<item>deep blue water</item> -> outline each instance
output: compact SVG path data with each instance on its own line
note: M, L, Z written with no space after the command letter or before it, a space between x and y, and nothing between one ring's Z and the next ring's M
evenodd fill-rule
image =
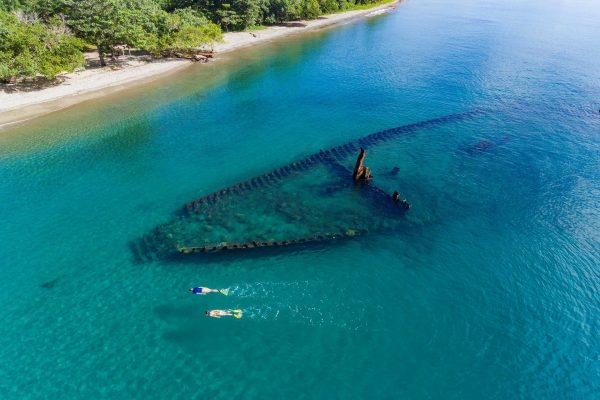
M593 399L600 393L600 51L600 3L593 1L470 1L412 0L390 14L315 33L235 55L208 66L196 66L149 87L86 103L0 134L0 399L159 399L220 398ZM128 244L170 219L183 203L326 148L387 128L474 109L485 111L475 118L431 127L370 148L366 164L374 171L376 184L387 191L399 190L413 205L401 229L372 233L339 243L260 254L135 262ZM241 308L246 312L242 320L204 318L204 309ZM190 296L186 289L192 285L231 288L231 296ZM386 174L394 165L401 169L397 177Z

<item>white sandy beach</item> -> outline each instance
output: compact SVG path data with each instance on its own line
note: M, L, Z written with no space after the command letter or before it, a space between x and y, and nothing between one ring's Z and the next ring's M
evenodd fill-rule
M8 91L0 89L0 129L70 106L84 100L101 96L161 76L193 64L189 61L180 59L165 59L148 62L134 56L123 57L118 67L113 66L90 68L77 72L64 75L64 82L58 85L31 91ZM372 16L387 12L395 8L397 2L392 2L366 10L351 11L319 17L315 20L305 21L297 21L251 32L233 32L224 34L224 42L214 45L216 55L261 43L265 43L283 37L333 25L359 18Z

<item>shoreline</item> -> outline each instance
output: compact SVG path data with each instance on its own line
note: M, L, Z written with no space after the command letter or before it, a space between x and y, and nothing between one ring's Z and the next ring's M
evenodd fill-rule
M246 48L261 43L267 43L273 40L305 32L333 26L346 22L361 18L372 17L384 14L393 10L401 0L395 0L387 3L378 5L368 9L362 10L352 10L334 14L324 15L313 20L301 20L267 27L266 29L255 31L232 32L224 33L224 43L217 43L214 47L215 55L226 53L243 48Z
M63 75L64 81L58 85L36 90L8 93L0 90L0 131L7 129L36 118L74 105L84 101L105 96L149 81L170 75L194 64L188 60L176 59L162 59L145 62L138 57L122 58L126 60L120 67L110 66L99 68L93 68ZM337 25L357 19L380 15L394 10L400 0L394 1L363 10L354 10L322 16L314 20L291 22L256 31L230 32L224 34L224 42L214 45L215 59L221 55L260 44L265 44L289 36Z

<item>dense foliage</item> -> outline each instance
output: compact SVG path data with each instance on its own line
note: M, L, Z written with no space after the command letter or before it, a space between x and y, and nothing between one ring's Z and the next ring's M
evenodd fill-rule
M180 7L192 7L199 10L214 22L219 24L225 30L241 30L260 25L267 25L299 19L313 19L323 14L331 13L352 8L357 5L377 3L382 0L163 0L163 7L168 10Z
M87 45L96 47L103 65L107 54L115 55L115 47L125 45L158 54L172 54L178 51L189 51L221 39L221 30L239 30L304 18L311 19L325 13L330 13L381 0L0 0L0 79L5 80L14 77L34 76L40 74L52 78L62 71L71 71L83 63L82 49Z
M49 78L53 78L63 71L71 71L77 67L83 65L84 58L81 49L84 42L67 33L65 28L58 20L46 25L35 21L23 22L11 14L0 12L0 79L4 80L16 76L33 76L41 74Z

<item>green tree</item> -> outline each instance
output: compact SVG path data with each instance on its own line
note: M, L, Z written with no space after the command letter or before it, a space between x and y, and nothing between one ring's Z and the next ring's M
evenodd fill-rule
M157 0L163 9L169 12L172 12L178 9L183 9L193 7L197 4L197 0Z
M326 14L330 13L334 13L338 11L339 11L340 7L339 3L335 0L319 0L319 5L322 12Z
M167 25L168 14L151 0L80 0L73 2L68 17L68 24L78 36L97 47L100 59L101 65L106 65L104 56L108 53L114 54L114 46L123 44L144 49L154 48L161 28Z
M51 80L62 72L72 72L75 68L83 65L84 59L81 50L83 42L67 33L65 27L57 25L47 26L39 22L27 23L21 21L13 15L5 12L0 12L0 79L5 81L15 77L30 77L40 74Z
M194 26L186 26L176 32L171 36L171 40L169 44L169 48L178 51L191 51L205 44L213 43L219 40L222 35L219 27L215 24L210 24L200 27Z
M219 9L215 13L218 18L220 25L227 31L241 24L241 18L234 9L231 8L231 4L227 3L223 3Z
M19 9L23 7L23 2L20 0L0 0L0 11L11 11Z
M301 17L308 19L314 19L318 17L318 16L322 14L319 4L318 0L302 0L301 10Z
M196 7L200 10L214 22L220 25L224 30L242 30L260 24L264 21L263 16L268 13L269 8L268 4L270 0L197 0Z
M266 23L278 23L292 20L297 18L300 14L298 1L294 0L270 0L269 14L265 20Z
M155 53L161 53L167 51L191 51L205 44L210 44L222 40L222 34L218 25L210 22L199 12L190 8L186 8L177 10L168 16L165 26L161 28L156 47L151 50Z
M266 8L266 4L264 1L256 0L232 0L232 7L236 12L239 17L239 24L234 28L242 30L252 26L256 26L261 22L262 12Z
M45 22L48 22L63 13L64 13L67 3L63 0L18 0L22 3L19 9L31 15L34 15Z

